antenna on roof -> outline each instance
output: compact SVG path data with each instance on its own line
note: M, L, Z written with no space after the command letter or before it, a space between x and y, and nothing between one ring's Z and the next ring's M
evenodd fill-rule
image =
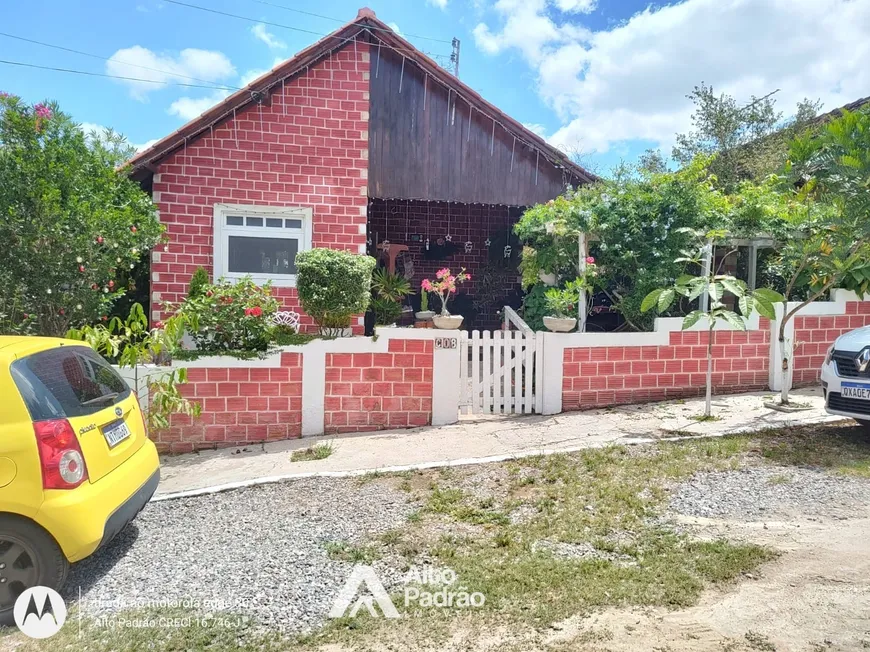
M460 40L455 37L452 40L452 51L450 57L450 61L454 68L454 76L459 78L460 49Z

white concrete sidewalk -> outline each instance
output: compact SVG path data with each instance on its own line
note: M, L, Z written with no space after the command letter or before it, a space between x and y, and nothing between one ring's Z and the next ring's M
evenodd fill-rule
M235 448L164 457L162 461L162 477L155 499L219 491L247 485L302 477L355 475L375 471L392 471L478 463L616 444L627 444L696 436L714 436L786 426L838 421L843 419L825 414L820 389L794 391L793 399L813 406L807 411L785 413L765 408L763 402L773 398L772 391L715 397L713 413L722 420L699 423L691 417L703 414L703 399L699 398L559 414L551 416L464 418L454 425L329 437L315 437L265 444L253 444L240 452ZM326 441L332 442L333 452L327 459L301 462L291 462L291 452Z

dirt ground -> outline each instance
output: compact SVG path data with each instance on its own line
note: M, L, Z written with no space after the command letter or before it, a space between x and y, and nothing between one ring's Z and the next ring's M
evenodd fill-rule
M654 650L677 652L697 652L713 650L768 650L782 652L817 650L848 651L870 649L870 512L870 508L861 516L847 520L759 522L742 523L708 519L684 519L700 537L719 536L771 546L785 553L780 558L761 567L757 573L726 589L707 591L697 606L676 611L656 608L626 609L609 609L588 617L569 620L545 642L551 645L562 643L568 649L600 649L615 652ZM586 641L599 641L594 647L584 647Z

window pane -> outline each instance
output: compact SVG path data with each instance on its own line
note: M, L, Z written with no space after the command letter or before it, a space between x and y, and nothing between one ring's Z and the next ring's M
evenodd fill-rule
M285 224L286 228L301 229L303 223L301 219L286 219Z
M130 388L108 363L90 348L79 346L66 346L40 352L15 361L10 367L12 376L33 420L55 419L90 415L129 397Z
M243 226L244 222L244 218L241 216L226 216L226 224L230 226Z
M296 273L295 257L298 251L299 241L294 238L283 239L234 236L230 236L228 246L228 271L236 273L269 274L284 274L288 275Z
M266 227L273 227L282 228L283 224L282 219L278 218L266 218Z
M257 227L263 227L263 218L259 217L246 217L246 225L250 227L252 226Z

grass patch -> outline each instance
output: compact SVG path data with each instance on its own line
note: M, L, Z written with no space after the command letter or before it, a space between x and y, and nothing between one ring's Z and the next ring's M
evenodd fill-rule
M707 422L712 422L721 421L722 417L715 415L705 415L693 415L689 417L691 419L695 421L700 423Z
M798 428L771 430L757 436L759 451L763 457L779 465L820 468L842 474L870 478L870 435L860 427L838 424Z
M767 483L771 485L781 485L788 484L792 482L792 476L783 473L772 476L768 479Z
M492 622L521 631L537 630L595 607L632 605L682 607L695 604L705 587L737 578L777 555L766 547L723 540L699 541L671 529L657 518L663 511L671 486L699 471L730 469L756 446L748 436L668 442L652 446L614 447L512 461L505 464L509 479L502 492L482 498L467 491L474 482L475 469L452 470L446 474L432 472L434 483L423 491L423 508L400 531L379 539L386 552L402 556L410 566L427 562L455 570L460 584L487 597L483 608L460 615L464 626L478 629ZM395 624L366 618L353 629L332 622L316 635L318 645L339 642L363 650L395 634ZM403 624L403 635L426 642L428 629L460 616L435 609L421 609ZM556 554L555 550L588 550L591 545L598 554L592 556ZM509 513L520 506L530 517L512 523ZM468 531L467 524L482 527ZM535 545L546 540L553 545Z
M357 545L344 541L328 541L324 543L324 548L328 556L332 559L340 560L355 563L368 564L380 558L380 554L376 549L371 546L365 545Z
M323 442L307 448L294 451L291 456L291 462L297 462L319 460L327 458L335 451L331 442Z

